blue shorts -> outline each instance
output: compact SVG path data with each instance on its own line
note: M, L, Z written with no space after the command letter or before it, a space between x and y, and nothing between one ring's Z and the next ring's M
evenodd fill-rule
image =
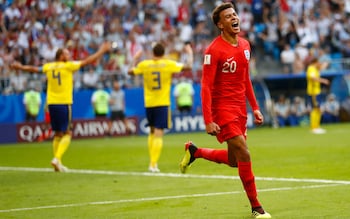
M168 106L161 106L159 107L152 107L146 108L146 115L148 122L147 126L149 126L161 129L170 128L171 126L171 120L170 111Z
M322 96L320 95L313 95L311 96L307 96L307 103L311 105L312 108L319 108L320 106L321 101L322 103Z
M71 129L71 122L72 114L71 105L65 105L61 104L63 105L48 105L50 115L51 119L51 124L52 130L64 132Z

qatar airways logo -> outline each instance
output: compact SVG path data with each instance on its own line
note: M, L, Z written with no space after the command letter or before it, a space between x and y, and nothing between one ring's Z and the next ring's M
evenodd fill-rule
M17 136L18 142L32 142L34 141L44 134L45 130L44 123L31 123L27 124L21 124L17 125Z
M126 126L121 120L113 121L110 125L110 120L81 120L73 121L73 128L72 130L73 138L84 138L101 137L106 135L115 136L121 136L135 134L138 132L137 127L137 117L131 117L127 119ZM32 142L37 141L39 137L43 135L47 130L45 123L38 123L35 122L31 123L23 123L17 125L17 136L18 142Z
M110 121L106 120L89 120L87 121L79 121L74 123L73 128L73 137L100 137L106 135L116 136L130 134L136 134L137 129L136 122L136 121L131 120L127 120L126 126L121 120L113 121L110 125ZM127 132L129 131L130 133Z

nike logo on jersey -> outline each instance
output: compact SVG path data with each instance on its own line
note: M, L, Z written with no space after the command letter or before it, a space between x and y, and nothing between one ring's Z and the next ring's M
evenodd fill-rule
M227 62L231 62L229 61L233 60L234 57L230 57L232 58L227 58Z

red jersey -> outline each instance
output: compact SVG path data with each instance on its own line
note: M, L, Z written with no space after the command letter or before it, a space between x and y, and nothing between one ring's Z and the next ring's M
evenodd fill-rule
M247 109L246 102L247 98L253 110L259 109L255 96L249 74L250 46L248 41L238 36L238 45L234 46L227 42L219 35L208 47L205 52L203 67L203 72L201 89L202 107L205 124L212 122L214 122L221 126L233 121L238 116L247 116Z

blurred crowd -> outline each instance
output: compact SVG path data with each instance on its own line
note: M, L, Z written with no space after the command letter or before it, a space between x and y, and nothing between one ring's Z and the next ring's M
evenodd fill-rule
M0 1L0 77L1 81L0 90L2 94L20 93L33 86L41 90L45 90L45 80L42 76L25 74L21 72L15 72L8 68L8 64L16 60L24 64L37 65L53 60L58 47L66 47L71 51L73 60L81 59L94 52L102 41L109 40L117 43L118 47L113 50L92 66L84 68L75 76L75 89L96 89L96 85L100 82L106 87L111 87L113 80L122 81L124 87L141 86L143 80L128 77L127 70L134 54L141 48L144 52L144 56L148 56L152 42L161 41L166 44L168 58L181 61L185 58L182 53L183 45L188 42L192 44L195 55L193 71L183 73L195 82L200 81L201 73L202 55L204 50L213 37L219 33L212 24L210 16L212 10L219 1L193 0L13 0L11 1ZM250 41L253 52L251 67L252 76L260 73L256 65L259 60L278 62L283 72L296 74L304 72L308 61L314 56L318 56L322 60L328 60L350 57L350 0L235 0L234 3L241 20L241 35Z
M280 127L293 126L309 126L309 119L312 108L303 97L298 96L290 97L281 94L273 101L272 118L272 126L276 128ZM346 122L350 121L350 96L340 102L335 94L330 93L326 96L324 101L320 104L321 116L321 123L326 124L342 122Z

